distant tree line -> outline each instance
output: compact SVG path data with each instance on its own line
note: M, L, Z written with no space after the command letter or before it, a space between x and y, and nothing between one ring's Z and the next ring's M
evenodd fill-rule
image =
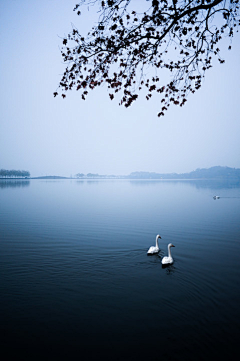
M122 175L118 176L112 175L103 175L92 173L85 174L81 173L76 173L76 178L112 178L135 179L179 179L177 180L184 179L219 179L217 180L226 179L234 179L240 182L240 168L234 168L219 166L215 166L207 169L205 168L197 169L191 172L187 173L160 173L141 171L132 172L131 174L127 175Z
M103 177L101 175L97 174L89 173L86 175L82 173L77 173L76 176L78 178L87 177L85 176L90 177Z
M81 173L77 173L75 176L77 177L75 178L114 178L117 176L113 175L101 175L97 173L89 173L85 175L86 174Z
M1 169L0 172L0 177L10 178L13 177L19 177L17 178L24 177L30 177L30 173L29 171L19 170L9 170Z
M201 169L197 169L189 173L180 173L182 174L174 173L166 173L162 174L151 172L134 172L129 175L128 178L133 179L227 179L225 178L231 179L235 179L240 180L240 169L227 167L216 166L207 169L203 168Z

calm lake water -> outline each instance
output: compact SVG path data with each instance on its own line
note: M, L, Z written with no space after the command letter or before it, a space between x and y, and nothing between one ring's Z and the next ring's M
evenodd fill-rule
M231 359L239 350L240 318L240 187L211 182L103 180L0 180L0 187L0 308L1 348L23 359L42 353L45 359L69 359L98 360L101 356L105 360L193 360ZM161 259L167 252L167 245L171 242L176 246L172 250L174 264L162 269ZM159 255L147 256L147 249L154 244L157 233L161 235ZM214 200L213 195L220 195L220 199Z

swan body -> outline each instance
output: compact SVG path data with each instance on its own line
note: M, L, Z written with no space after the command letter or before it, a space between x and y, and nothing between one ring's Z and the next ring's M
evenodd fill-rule
M219 196L214 196L213 199L219 199L221 197Z
M151 246L148 251L147 254L155 254L159 252L158 239L161 239L161 237L162 236L158 235L156 237L156 244L155 246Z
M171 243L169 243L168 246L168 256L163 257L162 261L161 261L163 265L173 264L171 263L173 263L173 259L171 255L171 247L176 247Z

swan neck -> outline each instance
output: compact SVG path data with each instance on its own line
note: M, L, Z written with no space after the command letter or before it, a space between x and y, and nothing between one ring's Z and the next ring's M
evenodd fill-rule
M158 247L158 237L156 237L156 247Z
M172 247L168 246L168 257L171 257L171 248Z

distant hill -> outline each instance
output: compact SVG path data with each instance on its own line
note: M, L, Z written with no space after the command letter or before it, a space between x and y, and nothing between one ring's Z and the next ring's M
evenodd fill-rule
M163 173L163 174L151 172L134 172L130 174L127 178L132 179L219 179L217 180L229 179L240 180L240 169L238 168L223 167L219 166L215 166L207 169L203 168L201 169L197 169L189 173Z

